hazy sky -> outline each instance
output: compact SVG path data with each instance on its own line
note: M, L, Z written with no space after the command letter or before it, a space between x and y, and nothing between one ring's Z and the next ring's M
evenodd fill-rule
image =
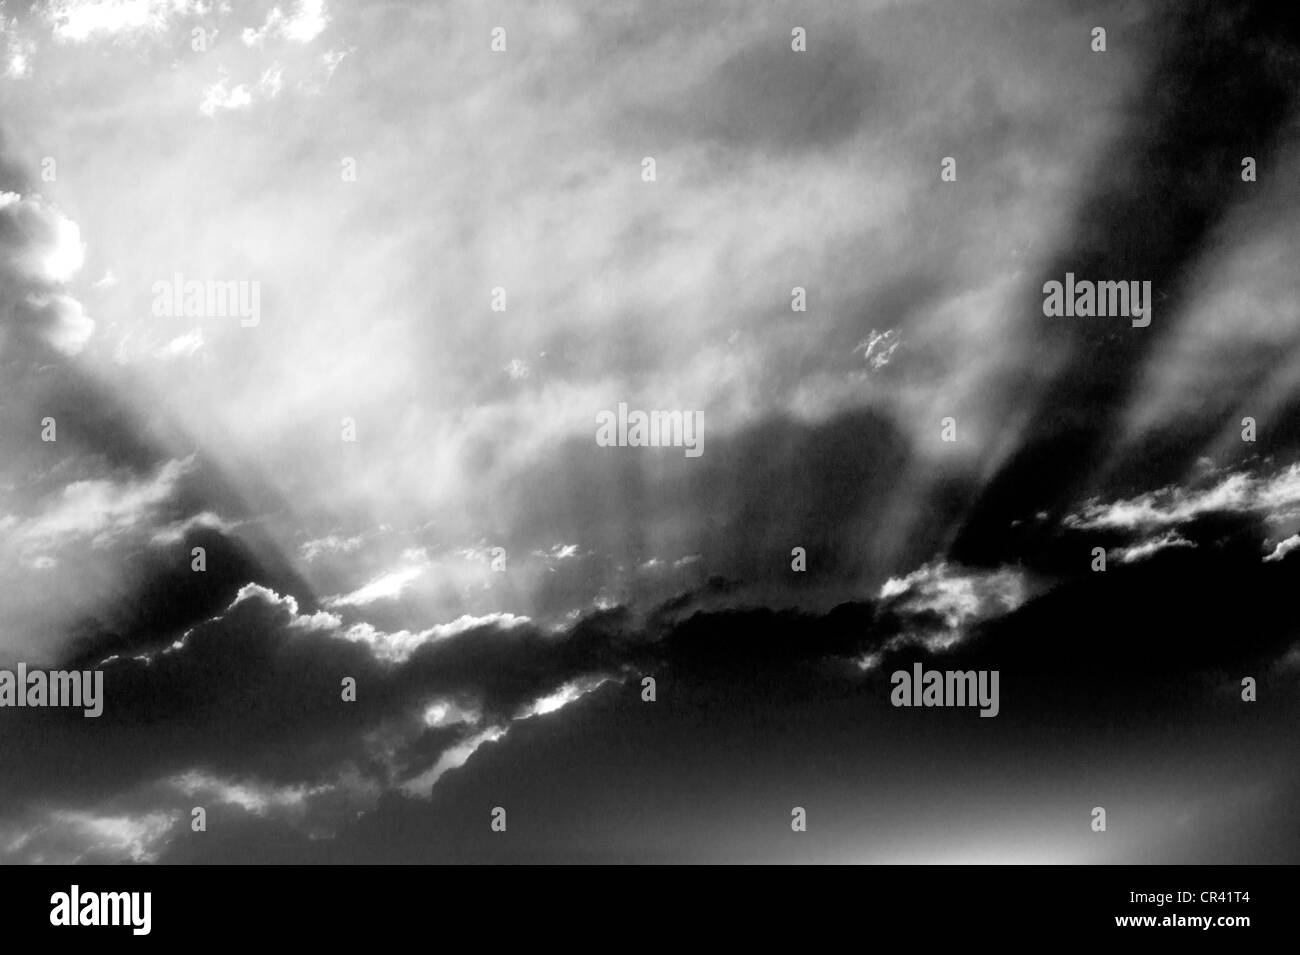
M3 0L0 30L0 666L104 665L108 700L99 721L50 710L0 710L0 857L11 861L304 860L1290 861L1300 858L1295 580L1300 554L1300 275L1297 271L1297 34L1264 4L969 2L209 2L198 0ZM891 708L888 673L913 662L1002 670L1001 715ZM1044 316L1042 285L1065 276L1153 282L1153 322ZM596 445L596 416L619 405L699 413L704 452ZM155 315L155 284L183 280L258 283L259 319ZM1108 807L1110 831L1089 831L1090 808ZM809 832L790 832L790 807L808 808ZM496 805L510 809L508 834L487 828ZM208 832L190 832L190 808L208 808ZM1259 702L1240 701L1241 677L1259 680ZM658 678L657 702L641 701L644 674ZM357 702L339 699L344 676L358 680Z

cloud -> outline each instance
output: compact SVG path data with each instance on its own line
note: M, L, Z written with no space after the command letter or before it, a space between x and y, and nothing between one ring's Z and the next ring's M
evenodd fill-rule
M356 50L352 49L339 49L337 50L331 50L321 55L320 61L325 70L325 75L327 80L331 78L344 58Z
M155 531L151 539L152 543L162 545L170 545L179 543L187 538L194 529L201 528L218 531L223 534L229 534L237 528L238 524L225 521L217 515L208 511L204 511L183 520L174 522Z
M393 662L401 662L407 659L418 649L431 641L441 640L485 628L508 630L531 623L530 618L509 613L493 613L481 616L464 615L450 622L438 624L414 633L405 630L394 632L384 632L365 622L355 624L340 631L339 637L364 644L370 647L378 659Z
M87 316L81 303L71 296L59 294L41 294L29 296L26 301L26 315L41 328L45 340L55 350L66 355L76 355L82 350L93 334L96 326L95 322Z
M336 615L321 611L308 615L300 614L298 600L292 595L282 596L269 588L259 584L252 583L242 586L226 612L229 612L245 601L259 600L269 605L283 608L287 615L286 625L291 629L311 631L324 630L334 630L342 626L342 619ZM183 638L170 648L179 650L184 643Z
M85 250L78 225L39 195L23 196L16 192L0 191L0 279L5 282L13 299L5 313L9 324L21 334L34 334L48 346L65 355L80 353L96 327L78 300L60 289L82 266Z
M276 63L264 71L258 82L258 89L268 98L274 98L279 95L283 87L283 67Z
M77 806L109 819L172 811L186 795L167 780L199 780L232 822L171 852L443 852L435 838L392 847L401 800L354 824L315 814L351 793L418 794L459 852L486 786L546 805L530 774L559 792L589 832L673 804L687 830L642 828L642 851L677 855L756 838L742 811L694 832L680 806L736 769L732 790L783 803L786 786L844 769L850 790L878 793L879 773L853 776L855 755L928 792L947 792L964 746L988 777L1001 741L1023 762L1043 725L1077 742L1101 725L1157 735L1171 695L1217 691L1215 672L1277 660L1286 560L1258 558L1289 540L1290 490L1256 475L1215 491L1245 467L1195 429L1166 434L1159 400L1150 448L1122 444L1146 372L1162 363L1194 275L1231 245L1285 278L1287 233L1245 243L1260 212L1223 187L1222 157L1263 142L1261 169L1293 167L1269 145L1293 95L1286 36L1265 14L1220 17L1199 6L1164 32L1159 6L1126 12L1134 55L1111 60L1088 53L1086 16L942 2L926 25L894 2L808 10L810 54L789 54L787 10L752 4L721 29L710 5L516 9L509 56L484 71L485 43L450 41L428 55L440 13L421 7L427 29L353 9L281 3L222 53L232 72L214 74L210 57L91 57L74 39L162 36L137 11L47 45L5 120L19 142L48 143L64 168L95 168L99 188L77 191L77 217L92 250L38 197L0 201L6 362L17 352L35 370L4 382L4 547L49 516L49 534L4 565L4 611L44 654L108 661L112 709L94 731L29 714L0 725L5 751L22 746L32 772L0 778L0 805ZM1153 336L1043 323L1037 295L1044 273L1133 265L1161 282ZM922 724L882 706L881 676L917 660L1004 669L1007 704L994 732L972 737L946 713ZM269 318L251 335L206 325L200 361L195 333L160 332L140 303L150 279L200 262L211 277L263 277ZM593 447L592 414L619 401L704 410L712 437L700 461ZM349 70L269 123L242 121L339 62L307 42L334 28L367 52L365 76ZM64 287L109 246L120 286L92 300L99 341ZM199 446L205 463L156 500L142 490ZM941 188L935 161L947 142L963 142L961 186ZM60 103L114 101L115 137ZM1091 579L1084 533L1127 558ZM116 229L125 209L171 208L151 229ZM1226 470L1192 484L1180 470L1189 456L1209 456ZM484 288L509 286L512 309L484 322ZM56 449L30 438L47 405L60 419ZM180 543L208 546L210 573L191 574ZM1280 366L1263 405L1285 412L1291 394ZM228 150L229 124L194 117L195 105L238 125L247 150ZM110 363L127 339L161 360ZM637 159L654 149L661 181L639 183ZM660 704L639 700L638 676L659 678ZM339 417L356 416L362 439L340 446ZM1259 302L1285 336L1286 299ZM809 289L809 314L789 313L792 285ZM937 422L957 414L959 441L939 442ZM319 828L341 835L306 847L291 837ZM142 153L160 127L190 130ZM356 181L337 179L340 156L358 160ZM808 573L790 571L793 546L807 548ZM487 35L473 15L450 39ZM510 555L504 571L488 571L490 545ZM357 702L339 699L344 677L358 679ZM1211 348L1226 378L1243 366ZM1265 601L1223 600L1261 587Z
M262 46L268 38L279 38L301 44L309 43L325 30L330 21L323 0L298 0L290 14L286 15L279 6L272 7L263 24L259 29L245 28L241 35L243 43L247 46Z
M465 706L454 700L437 699L430 703L424 711L424 723L431 727L440 727L463 723L472 725L480 722L483 714L476 708L472 706Z
M1284 157L1298 98L1294 64L1300 36L1276 8L1257 3L1237 16L1225 16L1210 6L1186 5L1162 25L1160 44L1150 52L1105 137L1098 137L1086 173L1071 187L1071 211L1016 303L1023 330L1021 361L1009 368L983 408L998 424L996 468L970 509L952 549L954 556L969 563L992 564L1025 543L1004 533L1011 521L1042 510L1064 506L1107 481L1123 484L1135 474L1174 471L1204 452L1200 434L1167 434L1161 442L1125 442L1132 405L1150 366L1186 320L1188 300L1207 261L1234 252L1233 213L1251 204L1251 193L1225 189L1218 173L1225 155ZM1046 321L1042 313L1042 283L1070 271L1079 276L1149 281L1156 300L1150 329L1120 329L1111 321ZM1167 188L1177 188L1181 201L1168 203ZM1158 15L1154 6L1139 11L1142 18ZM1275 70L1278 60L1293 66Z
M23 546L44 548L61 546L69 542L88 539L92 546L99 547L151 523L164 505L173 499L182 478L191 471L195 460L191 457L167 461L150 477L120 481L104 478L75 481L66 485L42 511L14 525L11 538Z
M153 357L163 361L191 357L204 347L204 337L201 329L195 329L185 334L177 337L157 348L151 353Z
M329 785L310 786L306 785L275 786L255 780L240 782L219 778L198 770L190 770L166 781L186 797L195 797L238 806L256 815L265 815L269 810L301 807L309 798L328 791Z
M323 554L348 553L353 551L361 545L363 540L361 536L354 536L345 538L332 534L325 537L309 540L300 545L300 551L306 561L312 561Z
M79 812L54 812L52 821L55 825L80 830L87 844L87 852L96 856L117 855L133 863L150 862L156 860L159 841L163 840L177 820L174 814L154 812L137 818L96 816ZM73 861L80 862L86 860L83 856Z
M62 42L82 43L102 39L124 40L161 36L176 16L201 12L200 5L192 0L47 0L41 9L43 17L52 25L54 38Z
M774 600L821 608L865 580L868 588L937 551L959 496L922 460L936 452L917 427L938 406L977 407L988 374L1014 354L1012 240L1052 224L1059 202L944 204L913 162L942 130L979 134L978 124L953 127L953 114L993 117L998 135L982 134L985 169L1036 169L1045 180L1065 179L1088 152L1050 108L1059 83L1036 97L1025 92L1033 47L956 11L967 50L1006 53L1012 77L971 89L953 57L916 47L914 27L888 4L873 4L858 18L827 7L809 24L815 51L802 59L770 40L783 14L755 7L720 37L703 7L685 19L642 6L636 26L593 6L587 53L617 43L627 63L596 88L585 82L592 64L551 55L570 48L580 15L530 9L519 23L537 41L500 83L478 70L476 47L454 43L437 58L387 20L336 12L338 39L305 50L297 41L319 33L333 8L282 2L223 55L224 74L206 57L183 59L163 114L182 125L197 106L217 121L176 147L210 191L156 231L132 234L112 250L121 289L95 302L95 319L157 358L108 377L125 396L166 395L178 429L204 442L255 510L279 515L261 526L284 553L339 528L436 525L444 541L489 541L511 554L508 573L490 577L439 566L401 593L433 604L401 620L371 621L384 632L419 632L426 621L505 611L544 621L602 595L648 607L671 593L673 574L635 575L648 555L700 554L699 565L774 593ZM250 193L218 160L226 117L260 111L277 67L286 87L352 46L387 52L366 88L393 90L393 109L411 88L444 92L411 101L425 116L409 149L382 143L386 128L347 69L294 121L241 130L277 159ZM214 276L265 273L265 294L295 305L251 337L217 331L163 336L128 301L139 275L198 248ZM702 462L683 472L649 454L592 460L591 415L638 392L651 407L701 408L713 436ZM303 430L304 415L325 409L372 423L403 394L401 427L363 428L365 455L348 466ZM115 187L87 200L97 224L121 207L189 195L161 179L125 175L133 158L109 142ZM303 571L322 594L354 595L384 572L361 547L356 560L309 559ZM624 190L624 161L646 133L672 150L673 191ZM488 326L438 306L434 323L413 321L438 299L472 301L486 269L511 290L511 309ZM361 176L338 193L355 234L319 202L320 181L292 174L297 161L332 169L343 155L359 159ZM399 209L382 183L422 174L415 156L446 155L438 181ZM771 554L807 528L819 575L796 581ZM482 166L466 142L493 154L505 186L477 210L464 206ZM526 171L561 129L581 144L540 179ZM304 241L246 244L260 221L294 222ZM582 541L583 556L537 569L527 556L558 541ZM783 318L795 280L809 287L815 324ZM890 362L890 373L865 375L852 349L873 328L882 336L864 363ZM362 130L387 165L382 178L341 130ZM1028 178L1010 175L987 195L1046 196ZM479 108L504 117L484 141L465 138ZM437 260L450 282L432 290L412 263ZM945 271L955 249L977 250L968 275ZM977 456L978 430L964 419L959 453ZM877 184L861 204L842 201L859 190L865 166ZM886 269L843 269L845 261L889 261ZM898 340L908 343L908 362L892 362ZM466 341L455 359L436 342ZM307 135L332 115L331 136ZM349 264L322 274L322 258Z
M854 353L861 351L865 360L873 370L878 370L888 364L900 342L896 331L891 329L880 333L873 329L868 338L862 340L854 349Z
M1189 547L1197 547L1195 543L1184 538L1175 531L1170 531L1163 535L1145 539L1131 546L1115 548L1109 552L1109 556L1123 563L1130 563L1148 559L1157 553L1170 548Z
M1209 487L1199 489L1171 486L1129 498L1107 502L1091 501L1078 513L1068 515L1064 520L1065 527L1083 529L1149 530L1187 523L1205 515L1219 513L1257 513L1271 519L1283 520L1295 517L1300 506L1300 464L1293 464L1266 477L1240 471L1227 474Z
M242 84L230 87L226 77L223 77L203 90L203 99L199 106L199 112L211 118L221 111L233 111L246 109L252 105L253 97L247 87Z
M84 248L79 227L40 195L22 196L17 193L0 191L0 239L4 244L6 255L4 264L6 268L15 270L20 278L47 284L58 284L68 281L80 268L84 259Z
M31 62L36 50L35 40L20 34L18 20L5 18L5 5L0 2L0 34L3 38L4 46L4 72L7 77L14 79L20 79L31 75Z
M401 786L402 791L413 796L425 796L436 783L449 771L463 766L476 751L486 743L495 742L505 736L508 730L502 726L490 726L462 740L442 753L429 769L403 782Z
M852 724L861 735L864 709L885 706L888 672L918 660L953 668L1001 668L1005 720L1055 720L1105 687L1107 714L1183 706L1190 673L1209 679L1215 668L1277 658L1294 639L1285 619L1290 585L1277 574L1261 583L1248 638L1225 644L1211 637L1226 624L1222 602L1183 607L1170 596L1190 588L1209 593L1209 580L1235 587L1231 553L1186 551L1191 563L1166 568L1160 554L1052 589L1031 588L1010 568L989 573L937 561L885 583L876 602L844 604L822 614L707 604L738 592L717 581L665 604L641 622L621 607L583 619L560 632L542 633L521 619L463 619L430 628L396 654L392 634L361 641L334 615L302 610L296 598L250 583L229 606L162 653L106 662L106 684L114 689L94 737L99 760L81 765L75 786L67 777L68 755L86 744L84 725L48 726L42 749L23 774L0 785L9 813L39 812L49 791L87 807L105 806L133 791L132 817L174 811L166 791L235 808L286 831L344 837L356 821L356 806L384 815L384 792L433 799L444 819L446 800L499 764L504 747L519 734L530 743L511 757L582 739L590 719L645 722L638 679L654 673L671 712L696 714L707 705L713 721L780 720L780 714L851 701ZM340 703L339 680L356 678L357 703ZM1096 669L1123 677L1098 685ZM149 858L158 851L142 842L135 855ZM165 740L154 733L160 721L171 729ZM6 723L0 733L23 733L24 727ZM890 738L909 723L881 729ZM672 735L662 745L688 745Z
M1288 554L1292 551L1300 547L1300 534L1294 534L1289 537L1277 543L1272 552L1263 558L1265 562L1275 562L1280 561Z
M564 684L554 692L535 701L524 709L517 718L522 719L554 712L592 692L609 682L610 678L605 676L597 676Z
M356 590L346 594L325 598L324 605L333 608L350 606L359 607L382 600L392 600L397 598L415 581L425 574L428 567L427 561L397 568L378 577Z
M965 570L941 561L934 564L928 564L900 578L889 578L880 589L879 596L885 609L921 618L933 617L940 626L936 630L910 630L904 638L921 640L930 648L946 648L962 638L970 624L1015 611L1027 597L1027 585L1022 575L1009 567L995 571Z
M340 629L341 621L322 612L301 613L296 599L250 583L223 612L190 628L183 637L159 652L110 657L102 663L112 695L102 722L105 761L86 781L114 800L157 783L190 798L198 795L257 814L309 811L311 803L331 800L340 786L354 794L370 792L393 773L405 776L416 751L404 752L426 732L441 732L439 747L409 773L438 775L461 762L485 739L497 738L512 719L553 712L588 691L585 664L509 615L484 620L462 619L427 629L428 644L393 657L375 642L365 646ZM32 772L9 782L34 796L47 774L62 775L60 748L77 744L79 726L71 723L47 738L52 750L29 767ZM170 712L169 725L190 727L165 745L144 752L133 743L158 725L149 713L159 706ZM339 710L338 673L354 676L360 687L357 710ZM0 727L0 738L27 730L11 721ZM288 764L278 752L282 745L292 745L299 754ZM230 708L238 698L245 712L232 723ZM251 748L265 750L268 760L244 758ZM151 811L165 805L145 792ZM134 855L153 858L147 846Z
M10 861L37 864L94 864L149 863L157 861L181 816L179 812L148 811L137 815L121 814L100 814L89 811L60 809L48 812L44 817L31 820L21 834L9 833L8 846L0 845L0 853ZM0 835L0 843L5 842L5 835Z

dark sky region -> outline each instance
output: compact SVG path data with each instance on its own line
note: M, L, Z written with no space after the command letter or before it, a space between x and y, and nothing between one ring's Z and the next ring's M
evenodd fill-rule
M1190 3L404 3L4 2L0 24L0 667L101 667L105 714L0 708L0 862L477 862L1294 863L1300 860L1300 340L1297 197L1300 37L1282 5ZM1042 285L1065 275L1153 283L1153 322L1043 315ZM890 705L892 671L925 668L999 671L1000 713ZM596 445L596 415L619 405L700 411L705 452ZM153 283L186 277L261 282L262 321L152 315ZM808 311L790 311L792 287L807 289Z

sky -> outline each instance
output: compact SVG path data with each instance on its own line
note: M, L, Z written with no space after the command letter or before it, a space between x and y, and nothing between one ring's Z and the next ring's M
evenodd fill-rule
M1300 36L1269 4L1001 2L526 2L3 0L0 35L0 668L101 668L107 694L102 718L53 709L0 709L0 859L9 862L404 862L1232 863L1300 861L1300 607L1300 346L1297 196ZM1001 673L1000 713L892 706L890 674L915 664ZM1043 314L1043 284L1065 277L1152 282L1151 321ZM620 405L698 414L703 449L601 446L597 418ZM257 287L257 314L159 314L157 286L175 278Z

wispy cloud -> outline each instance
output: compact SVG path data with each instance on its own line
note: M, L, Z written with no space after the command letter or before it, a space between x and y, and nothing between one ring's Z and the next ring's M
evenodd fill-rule
M115 480L107 478L76 481L68 484L39 512L14 524L11 538L23 545L44 548L57 547L69 541L88 539L93 546L102 546L127 533L152 526L161 507L174 498L180 480L194 467L193 456L166 462L149 478Z
M1264 477L1241 471L1228 474L1210 487L1199 489L1172 486L1130 498L1107 502L1092 501L1077 513L1067 516L1064 521L1067 527L1087 529L1147 530L1183 524L1211 513L1258 513L1268 518L1280 520L1294 518L1300 505L1300 464L1295 464Z
M1115 548L1108 555L1124 563L1132 563L1148 559L1157 553L1172 548L1194 548L1197 544L1184 538L1175 531L1171 531L1162 535L1145 539L1133 545Z
M346 594L325 598L324 605L333 608L346 606L359 607L379 601L397 599L415 581L425 574L428 568L427 561L400 567L380 575L358 589Z

